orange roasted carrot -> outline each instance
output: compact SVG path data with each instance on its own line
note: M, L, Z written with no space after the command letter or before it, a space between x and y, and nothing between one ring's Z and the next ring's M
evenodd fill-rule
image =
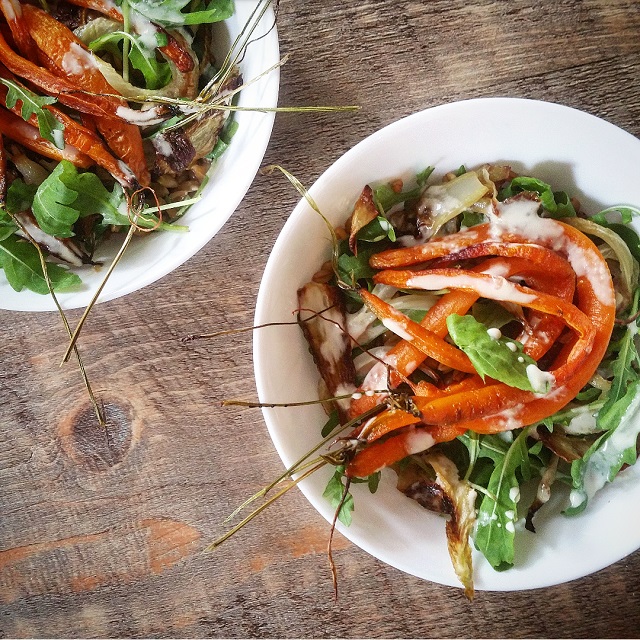
M80 87L31 62L13 51L4 38L0 30L0 61L15 75L25 79L39 87L46 93L56 97L62 103L79 111L101 116L118 117L114 110L113 105L108 99L101 96L87 96Z
M478 404L487 397L504 395L507 400L506 405L497 403L492 413L474 418L472 410L458 407L461 420L437 424L421 429L432 437L434 443L448 441L469 430L481 433L494 433L532 424L560 410L577 394L593 375L607 349L615 320L615 298L610 274L603 258L588 238L583 234L563 225L570 241L584 253L576 262L587 261L589 274L580 274L577 280L576 304L583 314L588 317L593 327L593 339L582 360L576 353L581 337L577 337L563 349L551 367L561 385L543 398L530 393L512 389L500 389L501 384L490 384L487 391L477 389L474 405ZM418 428L401 430L384 439L367 446L356 454L346 470L347 475L354 477L364 477L385 466L392 464L413 452L411 443ZM414 398L414 403L424 410L438 408L439 401L451 417L456 408L449 396L443 404L440 399L432 396L425 399ZM431 414L434 419L443 417L435 412Z
M125 162L135 174L142 186L148 185L150 180L139 127L115 117L120 107L127 107L126 101L122 98L115 97L116 92L106 80L98 68L93 62L93 55L82 42L63 24L44 11L32 5L24 5L24 18L39 49L42 53L42 62L49 70L71 82L76 83L86 91L96 94L111 104L112 116L94 115L97 128L115 154Z
M386 302L363 288L359 294L367 306L381 321L388 329L410 342L426 356L430 357L445 365L457 370L468 373L475 373L475 369L466 354L423 326L415 322Z
M16 45L21 54L32 62L36 62L34 42L31 37L27 26L23 18L22 5L19 0L0 0L0 8L11 31L11 34Z
M20 117L5 109L0 107L0 133L29 149L43 156L59 161L65 159L82 168L88 168L94 164L91 158L71 145L66 145L61 151L55 145L41 137L38 128L25 121Z
M391 408L373 417L367 422L363 426L358 435L359 438L363 438L371 442L372 441L391 431L419 423L421 421L420 417L398 408Z
M345 472L348 477L366 477L379 470L410 455L426 450L436 442L427 430L423 428L410 426L406 429L383 440L377 440L358 452L346 467Z

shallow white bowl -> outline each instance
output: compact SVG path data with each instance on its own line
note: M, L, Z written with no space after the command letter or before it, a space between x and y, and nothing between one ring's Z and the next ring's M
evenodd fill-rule
M626 203L640 205L640 181L636 178L640 160L640 140L609 123L588 114L556 104L518 99L495 98L464 101L432 108L400 120L366 138L329 168L309 191L331 223L343 223L365 184L399 178L409 179L430 164L441 174L465 164L469 169L486 162L503 162L579 197L587 210L594 213L606 206ZM579 578L612 564L640 547L640 464L625 471L591 501L583 515L571 518L561 515L564 504L550 503L536 515L537 534L519 530L516 545L516 567L505 572L495 572L478 552L474 552L475 582L477 590L516 590L544 587ZM459 585L447 553L443 520L395 490L393 472L385 472L378 493L371 495L364 484L353 486L355 509L351 527L337 526L348 539L377 558L412 575L446 585ZM330 255L330 239L321 218L302 200L283 228L267 264L258 298L255 325L295 319L296 292ZM298 326L259 329L254 332L254 361L259 399L266 403L297 402L317 398L317 382L319 377ZM271 437L286 467L320 441L320 430L326 419L320 406L264 409L264 415ZM332 471L324 470L301 484L302 493L329 522L334 511L321 495Z
M152 283L178 267L200 250L220 229L235 210L248 190L258 170L270 139L275 113L249 110L235 112L238 129L229 147L215 165L201 200L192 207L179 223L189 226L188 233L170 232L159 232L135 238L114 271L100 297L99 302L114 299L137 290ZM275 69L263 77L259 76L279 62L279 45L273 9L269 8L257 28L240 66L244 81L249 84L240 92L238 104L242 107L272 108L277 106L279 83L279 70ZM104 261L102 269L87 266L75 270L83 280L83 286L71 292L57 294L62 306L68 309L86 307L102 280L107 267L123 241L120 237L100 247L95 260ZM0 269L0 308L9 310L32 311L45 311L56 310L50 296L37 294L24 290L16 293L8 283ZM225 22L214 25L221 44L220 59L248 21L258 0L236 0L236 13Z

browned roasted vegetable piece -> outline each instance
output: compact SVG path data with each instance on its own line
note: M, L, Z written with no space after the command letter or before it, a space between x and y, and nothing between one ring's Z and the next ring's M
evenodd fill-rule
M443 454L433 452L420 456L422 464L412 461L408 464L396 465L394 468L398 476L397 488L427 509L449 516L446 525L448 551L456 574L464 587L467 598L472 599L474 595L472 557L470 538L475 521L475 504L476 492L468 483L460 479L456 465ZM424 463L433 469L433 475L429 475Z
M350 220L349 249L357 256L357 247L356 236L359 231L378 216L378 211L373 199L373 191L368 184L364 188L358 200L355 205Z
M339 396L352 393L355 389L356 372L351 355L351 342L346 330L346 317L344 304L337 288L327 284L311 282L298 289L298 302L299 306L298 319L314 360L330 397ZM335 403L341 418L345 418L349 407L349 398Z

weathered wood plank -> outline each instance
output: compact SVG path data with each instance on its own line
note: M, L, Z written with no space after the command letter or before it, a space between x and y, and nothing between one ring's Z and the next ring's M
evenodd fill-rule
M633 637L640 627L640 553L585 579L545 590L510 594L479 593L471 606L458 590L424 582L385 566L337 536L333 546L340 579L340 598L335 604L324 547L329 527L298 492L293 492L214 554L201 554L205 544L224 531L223 519L246 497L282 470L258 411L218 406L223 398L254 397L250 333L183 344L182 335L251 325L260 278L270 249L299 196L280 175L258 176L245 199L224 229L195 258L147 289L95 308L80 343L92 384L112 416L107 435L91 427L89 406L75 365L57 366L67 341L57 315L0 312L3 334L0 370L0 633L6 636L59 636L441 637ZM358 2L283 0L278 21L282 51L294 54L282 70L281 105L360 104L361 111L348 114L279 114L265 162L283 164L309 186L339 155L378 128L415 111L449 101L484 96L506 95L555 101L586 110L640 136L640 11L637 2L599 0L547 2L368 0Z

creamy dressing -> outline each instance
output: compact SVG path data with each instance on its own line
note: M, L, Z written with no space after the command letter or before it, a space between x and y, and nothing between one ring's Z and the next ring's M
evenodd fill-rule
M436 274L425 274L407 278L407 286L429 290L436 290L452 288L458 288L476 291L481 296L489 299L512 302L525 305L532 302L536 296L519 291L513 283L501 277L492 276L489 281L477 279L464 274L448 276L443 276Z
M526 375L535 393L544 394L548 392L553 386L555 382L555 377L552 373L540 370L536 364L529 364L526 368Z
M98 68L92 53L88 51L75 41L70 46L68 50L64 55L61 62L63 71L70 76L77 77L81 76L91 69Z
M157 134L152 140L154 148L158 154L166 157L170 157L173 153L173 148L170 142L166 138L163 134Z
M427 431L415 430L407 435L405 444L406 454L410 455L419 453L428 449L435 444L435 440Z
M505 409L497 414L495 417L505 427L505 431L510 431L521 428L523 426L519 416L519 414L523 407L523 405L518 405L511 408ZM509 442L513 439L513 435L511 433Z
M564 428L565 432L572 435L579 435L595 433L596 429L596 414L587 407L581 407L576 414Z
M344 335L339 327L342 317L340 313L336 313L329 310L319 316L327 320L323 329L324 337L320 346L320 354L328 363L335 363L341 360L346 348L345 344Z
M62 149L65 147L64 132L60 129L53 129L52 134L54 140L54 144L55 144L57 148Z
M496 241L500 241L503 234L511 233L525 236L535 243L547 244L553 242L560 241L564 235L564 228L552 219L542 218L537 214L541 203L537 201L522 198L513 200L507 203L498 202L496 206L498 216L494 213L490 214L490 234Z
M636 446L637 439L640 432L640 421L634 419L640 406L640 393L634 398L622 417L618 426L600 448L594 452L584 468L583 486L585 490L573 489L570 495L570 502L573 507L578 506L588 499L592 498L606 483L610 481L609 476L610 471L619 461L620 457L625 450Z
M123 106L119 106L116 110L116 115L130 123L140 126L146 126L160 123L165 119L158 115L157 109L153 108L144 110L138 110Z
M491 328L487 329L487 334L488 334L490 338L497 341L498 340L502 337L502 332L497 328Z
M496 204L496 213L490 214L490 236L497 241L501 240L503 235L511 233L525 236L533 241L565 255L577 276L588 279L599 301L607 305L613 305L615 300L609 271L599 258L594 248L585 250L574 243L565 235L563 226L555 220L538 216L539 202L525 199L517 199L510 202Z
M8 0L2 0L1 4L2 8L2 12L7 22L15 21L18 16L22 16L21 6L20 6L19 2Z
M389 318L381 319L382 324L389 330L396 335L405 340L409 342L413 342L413 336L410 335L402 325L401 323Z
M159 32L159 28L152 23L144 16L130 6L129 13L132 25L135 31L138 35L143 46L152 51L157 47L157 33Z

